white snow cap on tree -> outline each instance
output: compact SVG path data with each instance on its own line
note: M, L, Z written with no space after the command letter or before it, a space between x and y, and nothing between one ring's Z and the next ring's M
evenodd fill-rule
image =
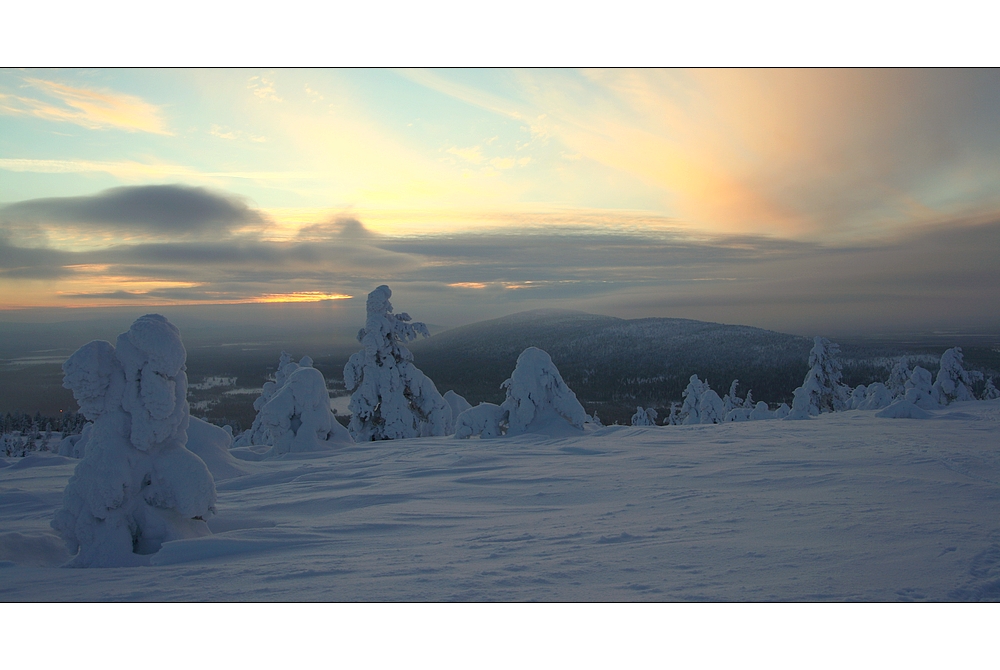
M93 422L85 454L65 489L63 507L51 522L75 555L68 565L76 567L113 567L143 564L142 555L155 552L167 541L210 534L204 519L215 511L216 493L213 477L203 461L186 448L189 419L185 365L186 355L178 330L161 315L149 314L135 321L129 331L120 335L115 346L98 340L82 347L64 363L64 385L73 390L85 416Z
M344 379L347 390L354 391L349 406L352 416L349 429L357 442L445 435L452 420L450 408L429 378L412 364L412 355L404 345L419 335L430 336L425 324L412 321L407 313L395 315L390 301L391 291L388 286L381 285L368 295L366 325L359 331L358 339L364 346L363 350L352 355L344 369Z
M709 389L704 393L699 401L698 408L699 417L702 424L721 423L725 420L724 404L722 400L714 390Z
M304 367L312 367L313 360L306 355L297 363L293 362L290 355L282 350L277 368L274 381L268 381L264 383L261 394L253 403L253 407L258 413L250 429L241 434L235 442L233 447L247 447L253 445L273 445L274 443L270 433L262 423L261 410L285 385L290 375L297 370Z
M300 367L289 374L283 386L260 410L259 418L273 448L264 454L263 459L290 453L319 451L340 445L353 443L350 433L336 419L330 405L330 398L322 372L311 367Z
M912 371L910 378L906 383L905 400L922 409L936 409L941 407L938 389L931 384L931 372L920 366L916 366Z
M517 435L530 432L559 433L570 427L581 431L588 417L573 391L568 388L551 358L545 351L530 346L520 354L511 377L501 385L506 391L506 398L501 407L508 412L508 435Z
M692 375L689 380L689 384L682 393L683 402L677 419L680 424L687 425L691 425L700 423L699 405L701 398L706 391L710 390L708 382L699 380L698 375Z
M947 350L942 354L940 366L934 386L937 391L938 398L945 404L958 401L966 401L976 399L972 390L975 379L981 376L976 373L966 371L963 367L963 355L960 347L955 347Z
M651 408L645 409L639 405L636 409L636 413L631 418L631 426L649 426L656 425L656 420L658 415L655 409Z
M770 411L766 402L761 401L756 403L755 407L751 412L749 416L749 420L767 420L776 418L774 413Z
M809 358L810 369L807 373L802 386L793 391L793 405L787 419L804 419L827 412L842 411L848 408L849 388L841 383L842 369L837 357L839 346L822 337L816 336Z

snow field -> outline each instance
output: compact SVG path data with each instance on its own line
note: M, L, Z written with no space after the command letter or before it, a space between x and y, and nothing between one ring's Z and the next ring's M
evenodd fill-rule
M839 412L797 422L769 421L662 427L604 427L563 439L528 434L494 441L431 437L352 445L313 454L290 454L262 463L239 462L245 476L216 476L217 514L209 520L211 536L169 541L144 566L85 570L58 569L70 556L49 526L77 460L46 453L0 462L0 600L332 600L339 601L464 600L630 601L641 600L998 600L1000 592L1000 401L956 402L926 420L880 419L871 412Z

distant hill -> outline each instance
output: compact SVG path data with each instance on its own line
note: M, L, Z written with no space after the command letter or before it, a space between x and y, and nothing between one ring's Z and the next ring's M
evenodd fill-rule
M800 385L806 372L811 339L757 328L670 318L623 319L565 310L535 310L451 329L410 345L417 366L434 381L440 391L453 389L474 403L481 401L500 402L504 395L499 385L510 376L520 352L532 345L548 351L566 381L582 401L634 410L636 404L668 407L670 400L679 400L692 374L708 380L721 396L734 378L740 380L739 395L752 388L754 399L772 402L790 402L792 389Z

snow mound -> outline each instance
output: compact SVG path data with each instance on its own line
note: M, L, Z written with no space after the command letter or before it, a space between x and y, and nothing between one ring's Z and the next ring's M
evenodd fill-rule
M455 422L454 438L461 439L476 436L487 439L503 436L508 413L501 406L484 402L475 407L471 407L459 414Z
M249 474L232 455L230 451L233 440L232 435L225 430L195 417L191 417L188 428L188 436L187 449L199 457L206 465L216 481L220 481Z
M904 399L899 399L878 412L874 415L879 418L899 418L922 419L932 418L931 414L908 400Z

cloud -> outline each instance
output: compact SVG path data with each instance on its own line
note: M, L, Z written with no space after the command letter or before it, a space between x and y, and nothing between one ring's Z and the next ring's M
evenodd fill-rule
M14 203L0 208L0 224L9 230L24 229L30 226L60 226L68 224L87 228L172 235L212 232L224 232L238 226L264 223L262 215L238 198L217 193L201 188L178 185L153 185L113 188L91 196L36 199Z
M447 153L454 155L470 163L477 164L477 165L483 162L484 158L481 152L481 147L477 145L478 146L466 147L465 148L453 147L447 149Z
M260 98L277 102L284 102L277 94L274 85L274 80L261 76L253 76L248 79L247 88L252 91L254 95Z
M69 86L56 82L33 78L23 78L24 82L47 98L43 99L0 93L0 113L15 115L28 115L47 120L73 123L89 129L117 129L132 132L138 131L164 135L172 134L167 128L159 108L135 96L109 91L99 91Z
M587 191L573 194L578 203L612 182L627 185L631 198L643 198L643 207L685 221L690 230L724 234L763 234L839 242L874 238L921 223L995 211L1000 203L1000 76L993 70L903 70L701 69L697 70L615 69L611 70L525 70L475 76L447 71L407 71L402 74L434 91L511 118L531 119L533 137L548 137L562 170L572 171L572 183L587 184Z
M142 163L135 161L102 161L80 160L20 159L0 158L0 169L16 172L28 172L52 174L79 173L105 173L124 180L142 180L176 178L191 180L222 178L229 178L262 181L284 181L315 178L318 173L302 171L201 171L189 166L158 163Z

